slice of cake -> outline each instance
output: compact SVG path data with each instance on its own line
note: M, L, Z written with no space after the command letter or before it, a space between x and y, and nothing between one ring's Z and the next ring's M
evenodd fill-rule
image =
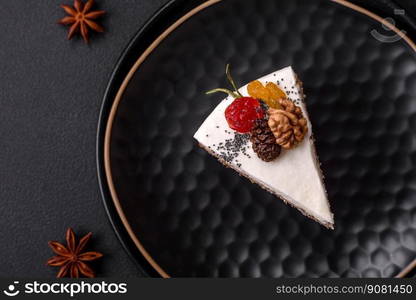
M224 92L230 94L227 98L221 101L196 132L194 137L204 149L217 158L226 166L232 168L250 180L299 210L305 215L313 219L328 228L333 228L334 222L323 181L320 165L315 150L311 124L307 112L301 83L291 67L275 72L238 89L232 79L227 65L227 76L234 90L216 89L207 93Z

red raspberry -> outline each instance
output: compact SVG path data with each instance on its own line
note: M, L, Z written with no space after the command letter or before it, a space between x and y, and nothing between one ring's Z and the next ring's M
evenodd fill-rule
M264 117L264 112L258 100L250 97L244 97L240 98L237 98L229 105L225 111L225 117L231 129L235 130L240 133L248 133L253 127L255 120L260 119Z

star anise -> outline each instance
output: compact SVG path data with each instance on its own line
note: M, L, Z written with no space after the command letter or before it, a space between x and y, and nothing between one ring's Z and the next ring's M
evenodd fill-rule
M64 25L71 25L68 34L68 39L71 39L76 33L80 32L85 42L88 43L89 39L89 29L99 32L104 32L104 28L92 20L94 20L102 16L106 13L104 10L90 11L94 3L94 0L88 0L85 4L85 6L81 0L74 0L74 7L66 5L61 5L61 6L69 16L63 18L57 23Z
M47 261L47 265L52 266L61 267L56 277L59 278L65 277L69 275L72 278L79 278L80 275L91 278L95 277L95 272L84 262L95 260L103 256L103 254L94 251L86 252L82 252L93 234L91 232L81 238L78 244L77 244L74 232L71 228L67 228L66 237L67 247L58 242L54 241L49 241L48 243L51 248L57 255L51 258Z

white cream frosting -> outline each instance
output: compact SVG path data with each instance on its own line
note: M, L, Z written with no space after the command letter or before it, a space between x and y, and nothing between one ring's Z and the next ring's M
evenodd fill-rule
M272 162L265 162L258 158L251 146L251 142L247 143L246 156L242 152L230 163L231 167L272 192L299 209L305 214L313 218L328 227L333 227L334 220L331 212L323 182L320 167L315 154L315 148L312 136L312 128L303 99L302 88L296 79L296 75L291 67L288 67L263 77L259 81L263 83L274 82L278 84L295 103L301 107L308 122L308 133L303 141L294 149L283 151L279 157ZM216 149L218 145L233 137L235 133L229 127L224 115L224 110L233 102L233 98L227 96L214 110L203 123L193 137L203 146L210 149L215 155L221 157L221 150ZM239 90L242 95L248 95L246 85Z

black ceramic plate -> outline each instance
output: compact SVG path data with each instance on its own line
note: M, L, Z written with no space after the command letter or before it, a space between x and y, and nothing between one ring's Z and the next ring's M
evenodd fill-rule
M324 0L228 0L198 8L198 13L185 14L205 2L185 0L171 2L138 34L124 54L110 82L103 108L98 139L98 160L101 186L110 217L125 246L148 275L171 276L246 277L394 277L415 258L416 250L416 61L412 41L403 39L394 43L372 37L375 31L390 36L395 33L385 31L377 20L350 7ZM303 81L317 145L336 222L335 231L327 230L219 163L198 147L191 135L220 100L222 96L204 96L205 90L224 85L224 65L232 63L235 78L242 84L291 64ZM170 27L179 18L183 24Z

